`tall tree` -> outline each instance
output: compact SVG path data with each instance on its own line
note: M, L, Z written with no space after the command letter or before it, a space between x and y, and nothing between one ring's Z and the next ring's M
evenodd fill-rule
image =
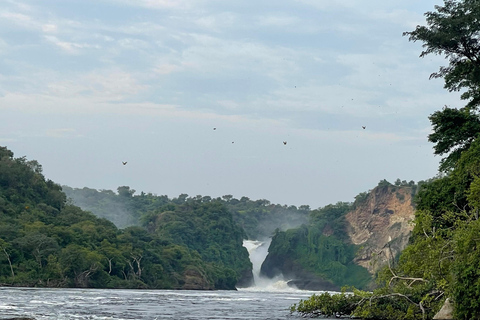
M444 109L433 113L429 118L433 127L433 132L428 137L429 141L434 143L434 154L447 156L440 161L440 171L447 172L454 168L455 165L460 158L462 152L468 149L480 132L480 119L477 113L468 108L457 109L446 107Z
M420 53L420 57L432 54L443 55L450 63L446 66L441 66L438 71L431 74L430 78L444 78L445 82L444 87L450 91L463 91L461 98L468 101L465 107L461 109L446 108L436 112L430 116L434 132L429 137L429 141L435 143L435 155L448 155L441 161L440 171L447 172L452 169L463 151L467 150L473 140L478 136L480 125L478 110L480 106L480 0L444 0L444 6L435 6L436 11L425 13L427 26L417 26L414 31L404 33L412 41L422 41L424 50Z

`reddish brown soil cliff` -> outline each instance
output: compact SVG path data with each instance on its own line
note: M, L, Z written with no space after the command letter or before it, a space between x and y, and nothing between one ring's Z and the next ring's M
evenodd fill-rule
M370 192L365 200L346 216L348 233L353 243L360 246L355 262L369 270L369 272L374 273L390 259L395 256L406 247L411 232L413 228L414 208L412 204L412 188L408 187L399 187L391 186L378 186Z

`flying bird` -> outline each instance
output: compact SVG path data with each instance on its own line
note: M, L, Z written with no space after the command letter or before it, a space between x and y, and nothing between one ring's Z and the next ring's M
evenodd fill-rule
M128 163L125 161L126 162L122 161L122 164L125 165Z
M213 130L216 130L216 127L214 127Z
M288 143L285 141L283 141L283 144L286 145Z
M362 126L363 129L366 129L366 126Z

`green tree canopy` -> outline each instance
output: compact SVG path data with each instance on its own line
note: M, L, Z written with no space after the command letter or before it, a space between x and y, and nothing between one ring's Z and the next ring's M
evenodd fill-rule
M404 35L408 35L411 41L422 41L424 49L420 56L423 57L429 54L434 54L443 55L449 60L449 65L440 67L438 72L432 73L431 78L444 78L445 82L445 88L450 91L458 91L464 89L465 91L462 95L462 99L468 99L470 107L478 106L480 102L480 4L478 0L445 0L443 6L435 6L436 11L425 13L427 26L417 26L415 30L410 32L405 32Z
M476 138L480 132L480 119L477 113L468 108L457 109L446 107L444 109L433 113L429 118L433 126L433 133L428 136L430 142L434 142L434 153L437 155L447 155L446 158L442 159L440 165L440 171L447 172L454 168L456 162L460 159L461 153L469 148L471 144Z

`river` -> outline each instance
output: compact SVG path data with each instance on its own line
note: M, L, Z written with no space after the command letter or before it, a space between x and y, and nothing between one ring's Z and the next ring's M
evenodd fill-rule
M297 315L290 315L289 307L300 300L310 297L314 292L296 290L287 288L262 290L256 289L241 289L237 291L189 291L155 290L61 289L17 288L0 288L0 318L11 317L31 317L38 320L49 319L151 319L246 319L250 320L259 319L279 320L284 319L302 319Z

